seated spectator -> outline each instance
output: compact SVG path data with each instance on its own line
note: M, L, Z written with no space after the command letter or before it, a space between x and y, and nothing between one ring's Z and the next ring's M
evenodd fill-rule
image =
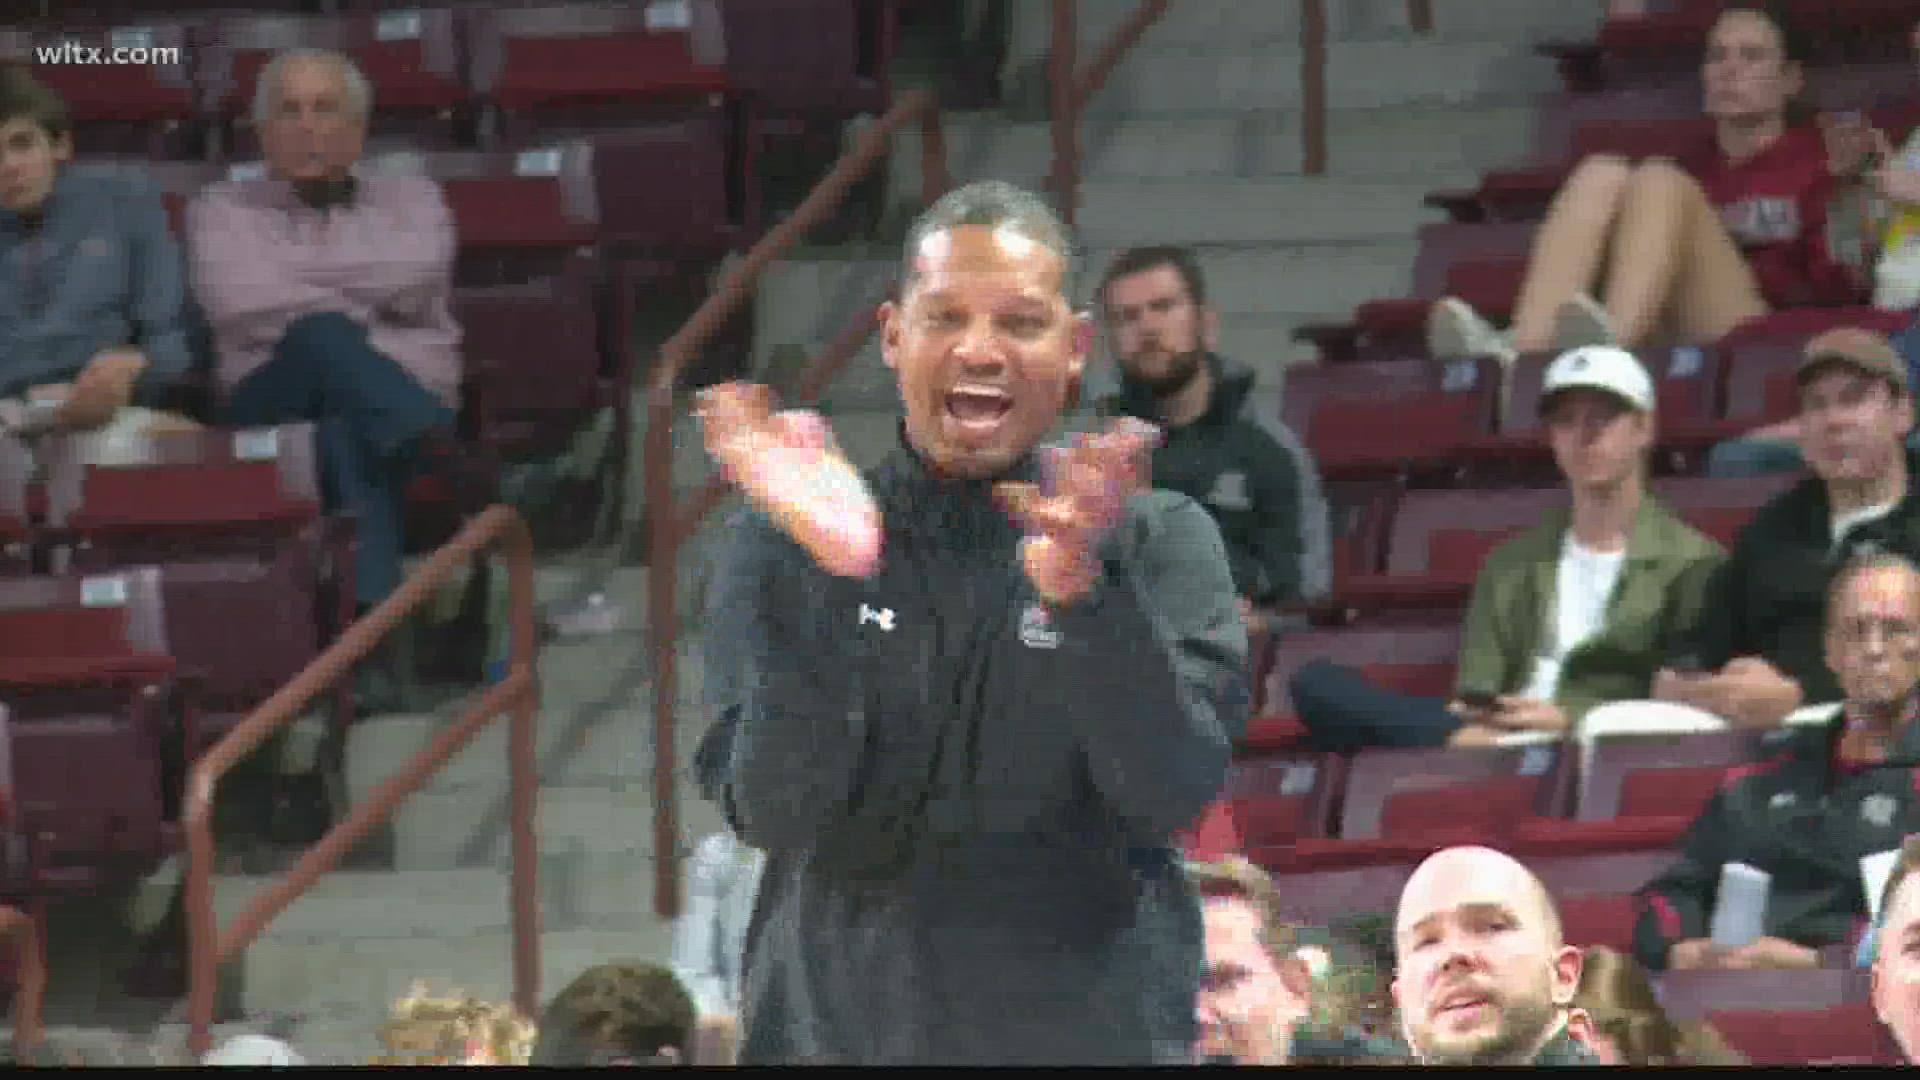
M356 589L363 610L385 598L401 581L404 483L419 461L449 457L461 374L460 335L449 308L455 238L449 210L435 182L411 176L363 175L359 167L371 103L369 83L348 58L331 52L296 50L273 57L260 74L254 110L268 176L213 184L194 201L188 216L194 287L214 331L225 420L242 426L316 421L325 495L330 505L356 514Z
M468 1066L527 1065L536 1039L536 1027L510 1005L490 1003L463 996L431 997L425 984L416 982L408 995L395 1003L390 1019L379 1032L387 1054L370 1063L377 1065L458 1065Z
M1849 181L1873 195L1864 214L1877 232L1879 256L1874 265L1874 305L1889 310L1910 310L1920 306L1920 130L1916 130L1897 154L1883 133L1869 126L1860 113L1828 118L1825 128L1836 160L1851 162ZM1744 437L1716 445L1708 457L1707 472L1715 477L1750 476L1797 471L1805 466L1797 423L1790 422L1756 430ZM1920 361L1920 325L1897 335L1893 343L1908 364L1910 385ZM1920 23L1913 34L1916 53L1920 53ZM1920 449L1920 436L1909 436L1909 448ZM1872 212L1878 204L1887 208L1885 213Z
M1323 661L1302 666L1290 684L1296 711L1319 749L1342 750L1363 746L1490 745L1518 731L1565 732L1597 704L1648 693L1658 665L1676 645L1675 630L1696 620L1705 583L1724 553L1646 492L1647 462L1655 431L1653 382L1632 354L1604 346L1570 351L1549 366L1540 403L1548 441L1571 494L1571 510L1551 512L1541 523L1491 552L1478 575L1465 621L1454 702L1412 697L1372 686L1354 671Z
M1397 974L1392 986L1410 1047L1424 1064L1487 1066L1519 1065L1550 1066L1598 1064L1595 1054L1568 1034L1568 1010L1580 981L1582 951L1565 943L1559 915L1545 888L1531 872L1506 854L1480 847L1456 847L1437 852L1420 865L1401 892L1395 918Z
M1207 305L1205 279L1191 251L1177 247L1145 247L1122 252L1109 266L1097 294L1121 377L1120 391L1100 404L1103 414L1135 416L1161 426L1165 437L1152 456L1151 475L1154 486L1187 494L1207 508L1219 526L1250 630L1257 631L1268 620L1253 617L1256 610L1325 595L1330 587L1331 561L1328 514L1317 470L1309 452L1281 421L1261 408L1254 394L1254 373L1217 355L1218 313Z
M742 843L731 831L721 831L703 839L692 856L688 876L685 909L673 928L672 969L695 999L704 1035L724 1041L736 1029L740 1005L740 977L745 938L765 863L765 853Z
M186 331L183 265L158 191L126 174L74 165L68 111L58 96L34 80L23 66L0 66L0 298L0 428L21 437L53 429L92 432L97 458L111 460L115 441L167 428L195 426L187 418L151 408L192 367Z
M1602 946L1586 948L1580 984L1573 999L1575 1036L1591 1048L1605 1066L1732 1066L1749 1064L1709 1025L1702 1023L1678 1023L1667 1017L1646 970L1628 956Z
M582 973L552 999L540 1023L540 1036L529 1061L533 1066L572 1067L671 1065L685 1061L694 1036L696 1011L693 999L672 971L654 964L610 963L595 966Z
M1877 1015L1893 1036L1907 1062L1920 1061L1920 890L1912 887L1920 861L1920 837L1908 837L1902 844L1899 861L1887 884L1881 906L1882 926L1871 938L1879 943L1872 964L1872 1000Z
M1823 655L1823 610L1834 570L1855 553L1884 550L1920 558L1920 502L1909 495L1917 461L1904 444L1915 420L1907 368L1882 337L1855 328L1825 332L1809 343L1799 370L1800 416L1808 462L1814 475L1761 508L1738 538L1731 556L1709 583L1701 615L1668 665L1654 680L1654 697L1695 707L1742 726L1770 728L1802 705L1838 701L1840 689Z
M1429 350L1436 358L1501 355L1603 343L1634 349L1657 344L1708 344L1769 309L1850 303L1864 283L1829 250L1826 232L1836 188L1833 162L1816 127L1791 123L1810 45L1772 4L1728 4L1711 30L1702 67L1705 112L1715 124L1715 138L1680 160L1652 159L1635 164L1615 156L1597 155L1580 162L1562 186L1539 230L1516 305L1510 335L1500 335L1464 302L1448 297L1432 307L1428 327ZM1604 284L1603 304L1590 295L1597 284Z
M1733 773L1682 838L1676 863L1639 891L1634 954L1649 970L1712 968L1812 968L1819 963L1818 949L1849 944L1868 914L1860 869L1863 857L1899 849L1905 836L1920 831L1920 801L1911 778L1920 761L1920 725L1913 724L1920 684L1920 572L1906 557L1882 552L1851 560L1833 579L1825 618L1824 657L1836 675L1843 699L1831 722L1779 732L1779 751L1769 762ZM1724 867L1740 863L1770 875L1763 938L1739 948L1721 948L1708 937Z

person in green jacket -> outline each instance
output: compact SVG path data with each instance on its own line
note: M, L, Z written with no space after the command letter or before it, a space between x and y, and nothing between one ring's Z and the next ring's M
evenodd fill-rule
M1290 681L1296 711L1320 749L1349 750L1367 746L1490 745L1517 731L1569 731L1591 709L1603 703L1647 698L1657 669L1699 616L1705 583L1726 554L1716 543L1685 524L1647 491L1647 459L1655 436L1655 397L1651 378L1633 354L1607 345L1570 350L1548 366L1540 404L1547 438L1569 491L1570 504L1489 553L1478 575L1465 619L1454 701L1412 697L1373 686L1355 671L1322 661L1306 665Z

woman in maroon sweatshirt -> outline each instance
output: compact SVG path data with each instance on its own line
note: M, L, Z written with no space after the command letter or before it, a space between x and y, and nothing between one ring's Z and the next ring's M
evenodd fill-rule
M1497 334L1475 311L1455 298L1441 300L1429 315L1428 338L1433 356L1502 355L1603 343L1632 348L1650 344L1705 344L1757 316L1778 308L1851 303L1862 284L1828 249L1827 223L1837 181L1821 132L1813 126L1792 124L1793 103L1803 89L1806 43L1769 4L1734 4L1723 11L1709 33L1700 75L1712 134L1677 160L1658 158L1635 163L1609 154L1584 159L1565 180L1537 234L1508 335Z

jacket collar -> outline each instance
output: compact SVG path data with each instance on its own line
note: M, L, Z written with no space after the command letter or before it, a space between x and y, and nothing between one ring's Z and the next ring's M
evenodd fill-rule
M1217 424L1226 421L1238 413L1254 383L1254 371L1210 351L1203 360L1212 378L1212 390L1207 410L1196 423ZM1156 398L1144 385L1123 375L1119 390L1108 398L1105 411L1139 418L1158 424L1162 423Z
M1007 482L1040 482L1037 451L1031 449L1001 475L984 478L957 478L940 475L910 442L903 420L896 426L896 447L876 472L876 489L890 493L904 513L902 524L955 534L954 539L988 540L1010 538L1017 530L993 492L996 485Z

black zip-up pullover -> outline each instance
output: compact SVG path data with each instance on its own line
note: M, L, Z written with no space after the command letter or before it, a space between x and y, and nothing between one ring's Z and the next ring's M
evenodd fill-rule
M1104 550L1106 572L1090 597L1062 611L1040 603L1017 561L1018 530L992 500L989 481L938 480L905 444L867 477L885 519L884 567L869 581L830 577L757 513L740 515L723 558L708 649L716 722L700 753L701 782L745 841L769 853L743 958L743 1063L954 1064L1141 1064L1189 1062L1203 955L1199 905L1169 841L1215 796L1247 715L1246 642L1218 529L1191 500L1161 490L1137 496ZM1031 457L1003 479L1033 479Z

